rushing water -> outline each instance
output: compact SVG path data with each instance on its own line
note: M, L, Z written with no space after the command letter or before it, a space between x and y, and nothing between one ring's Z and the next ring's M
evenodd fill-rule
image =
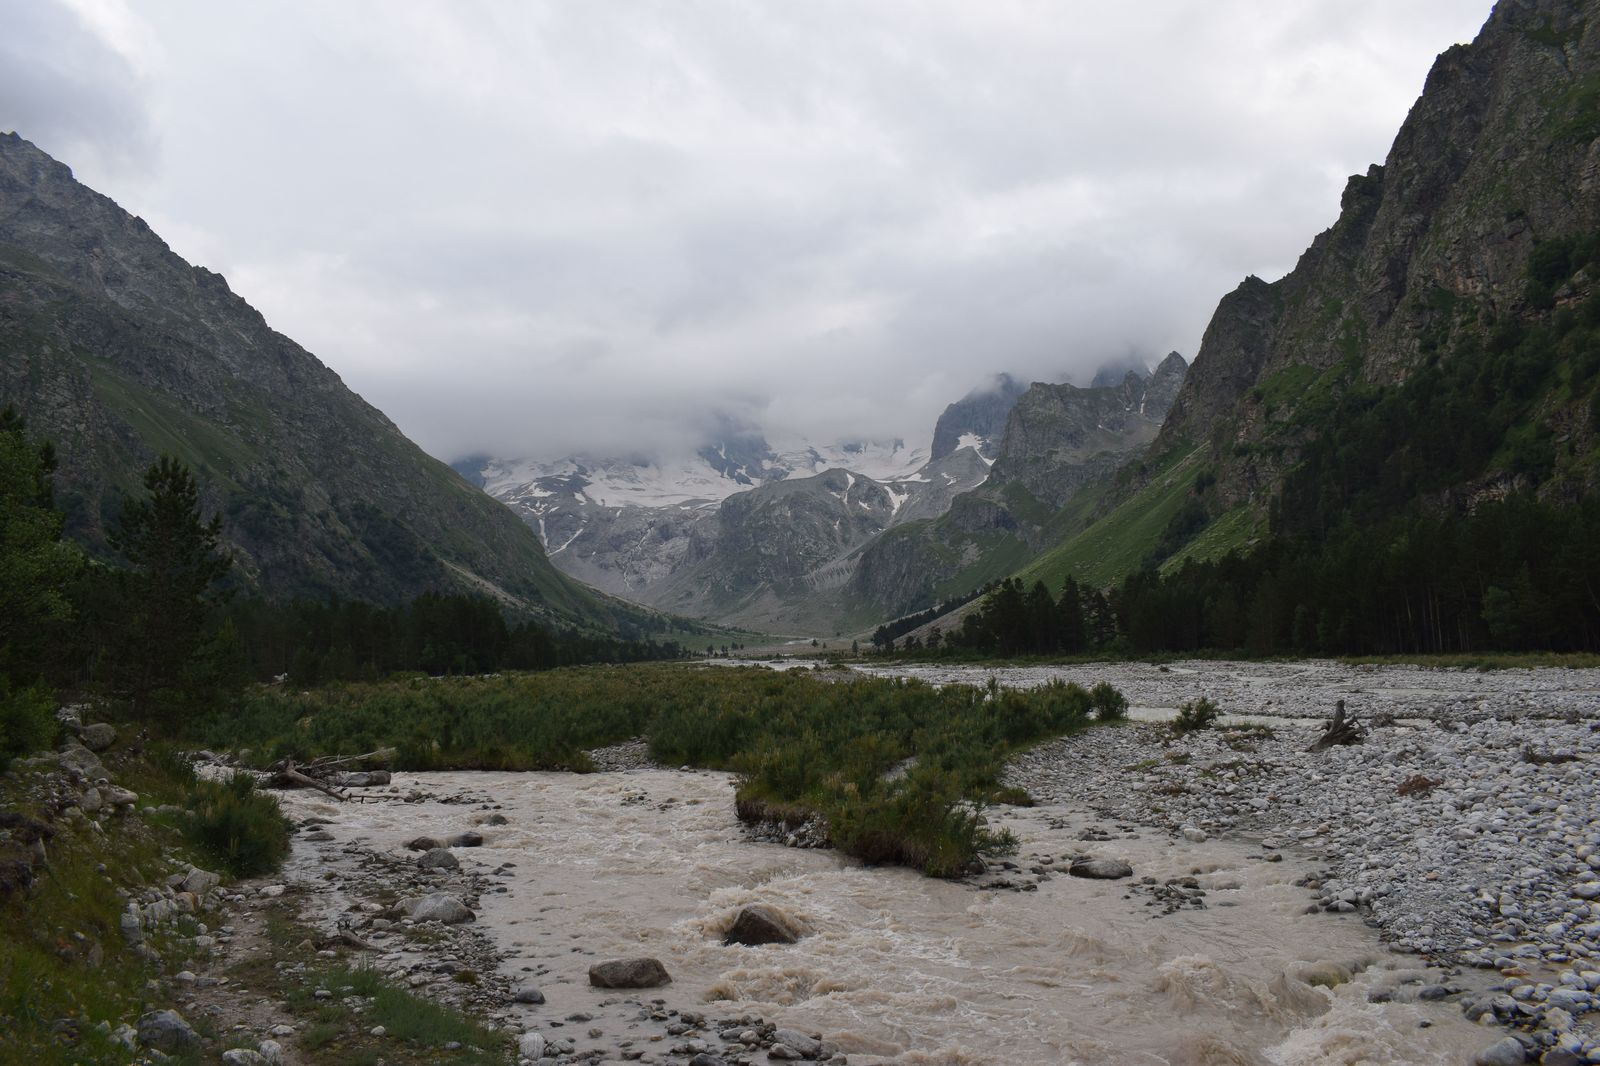
M599 958L652 954L666 963L674 982L660 993L672 1006L726 1016L750 1013L821 1034L843 1046L853 1062L1161 1064L1464 1063L1491 1040L1451 1005L1368 1001L1373 990L1397 983L1418 960L1389 954L1357 918L1305 915L1308 894L1291 883L1309 872L1292 858L1271 864L1243 840L1175 841L1158 832L1105 826L1116 839L1086 843L1079 835L1093 820L1052 806L1007 812L1001 820L1022 838L1022 855L1118 857L1134 865L1135 880L1104 882L1057 876L1030 892L987 892L897 869L869 868L831 853L747 842L733 816L730 780L722 774L653 770L588 775L460 772L398 775L401 790L470 794L476 804L378 802L338 805L302 792L289 801L297 814L328 814L339 838L398 853L402 841L419 833L448 834L481 820L487 802L509 823L480 827L486 846L457 851L466 864L517 864L505 893L483 895L478 923L506 949L509 971L535 970L555 1012L598 1009L607 994L587 987L587 968ZM809 933L795 946L725 947L720 938L740 904L776 905ZM1194 874L1208 890L1207 907L1161 916L1135 881ZM1376 965L1329 992L1300 980L1330 963L1352 968L1370 960Z

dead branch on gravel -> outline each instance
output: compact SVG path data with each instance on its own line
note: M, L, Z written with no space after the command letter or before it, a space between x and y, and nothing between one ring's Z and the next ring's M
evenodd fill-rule
M1563 764L1578 761L1579 757L1577 754L1568 752L1539 752L1530 747L1524 747L1521 754L1523 761L1535 765L1546 765Z
M1363 744L1366 730L1352 714L1347 720L1345 703L1342 699L1337 701L1334 716L1323 735L1316 740L1307 750L1311 752L1320 752L1337 745Z

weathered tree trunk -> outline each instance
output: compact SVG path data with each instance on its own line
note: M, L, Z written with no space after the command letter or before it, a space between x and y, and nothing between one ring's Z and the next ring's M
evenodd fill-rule
M1315 741L1307 750L1311 752L1322 752L1335 745L1350 745L1363 743L1366 730L1353 715L1346 719L1345 701L1341 699L1337 701L1334 716L1324 734Z
M303 773L296 769L291 759L269 779L269 786L279 788L289 788L306 787L315 789L341 801L347 798L344 794L318 780Z

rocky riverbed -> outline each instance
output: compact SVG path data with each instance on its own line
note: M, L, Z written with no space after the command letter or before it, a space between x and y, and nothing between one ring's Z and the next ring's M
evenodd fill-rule
M758 838L734 820L727 776L652 767L640 743L594 754L598 774L405 773L343 805L313 792L284 794L303 830L284 878L313 922L367 946L376 964L419 991L461 1003L495 1020L533 1061L755 1063L795 1056L841 1062L1415 1063L1600 1062L1594 1036L1600 965L1595 759L1600 750L1595 672L1537 671L1491 674L1310 664L1198 664L1001 671L1001 683L1111 679L1149 719L1204 694L1236 717L1180 737L1167 725L1141 720L1060 739L1014 759L1008 777L1038 803L989 812L1020 839L1019 853L964 883L940 882ZM592 986L588 969L599 961L659 958L671 979L658 989L616 991ZM723 943L741 908L769 906L801 939L791 946ZM1341 697L1368 727L1364 744L1309 754L1315 725ZM991 672L956 670L933 679L984 682Z
M1119 686L1146 718L1168 718L1182 702L1207 697L1218 703L1235 726L1178 735L1166 725L1134 724L1056 741L1024 754L1011 765L1008 779L1044 803L1079 806L1195 839L1216 833L1257 842L1268 854L1297 853L1319 868L1306 885L1319 910L1360 915L1394 949L1456 968L1453 978L1425 991L1432 998L1460 1003L1466 1017L1510 1025L1531 1061L1600 1063L1600 774L1600 670L1465 671L1337 664L1180 663L1165 667L1140 664L998 670L910 667L904 672L934 681L1034 685L1057 677L1086 684L1104 678ZM1363 744L1307 751L1337 700L1343 700L1367 726ZM1500 1057L1519 1062L1509 1044Z

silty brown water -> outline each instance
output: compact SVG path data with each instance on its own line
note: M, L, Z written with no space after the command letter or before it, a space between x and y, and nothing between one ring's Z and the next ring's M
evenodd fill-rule
M456 772L397 775L401 791L472 795L478 806L399 799L339 806L308 794L292 795L293 814L330 814L337 838L402 855L401 843L420 833L444 835L466 828L491 803L508 824L482 827L484 847L457 851L464 864L517 864L504 893L483 896L478 921L505 948L509 972L537 971L550 1005L524 1016L530 1027L574 1011L599 1012L615 994L589 988L586 970L598 959L650 954L664 960L674 982L658 994L672 1006L728 1017L748 1013L832 1039L856 1062L1218 1064L1467 1063L1489 1040L1452 1005L1368 1001L1371 992L1398 984L1419 961L1387 953L1358 919L1306 915L1307 892L1292 883L1309 871L1293 859L1270 864L1247 842L1214 839L1199 843L1103 824L1113 840L1082 840L1093 819L1061 808L1004 809L999 820L1022 839L1022 855L1064 860L1082 854L1125 859L1136 878L1108 883L1054 875L1028 892L984 891L898 869L869 868L834 854L747 842L732 813L730 778L722 774L652 770L588 775ZM724 946L720 939L741 904L776 905L809 933L795 946ZM1139 879L1191 876L1206 890L1205 907L1163 914ZM320 864L299 845L291 873L318 877ZM1311 986L1369 961L1377 964L1331 990Z

